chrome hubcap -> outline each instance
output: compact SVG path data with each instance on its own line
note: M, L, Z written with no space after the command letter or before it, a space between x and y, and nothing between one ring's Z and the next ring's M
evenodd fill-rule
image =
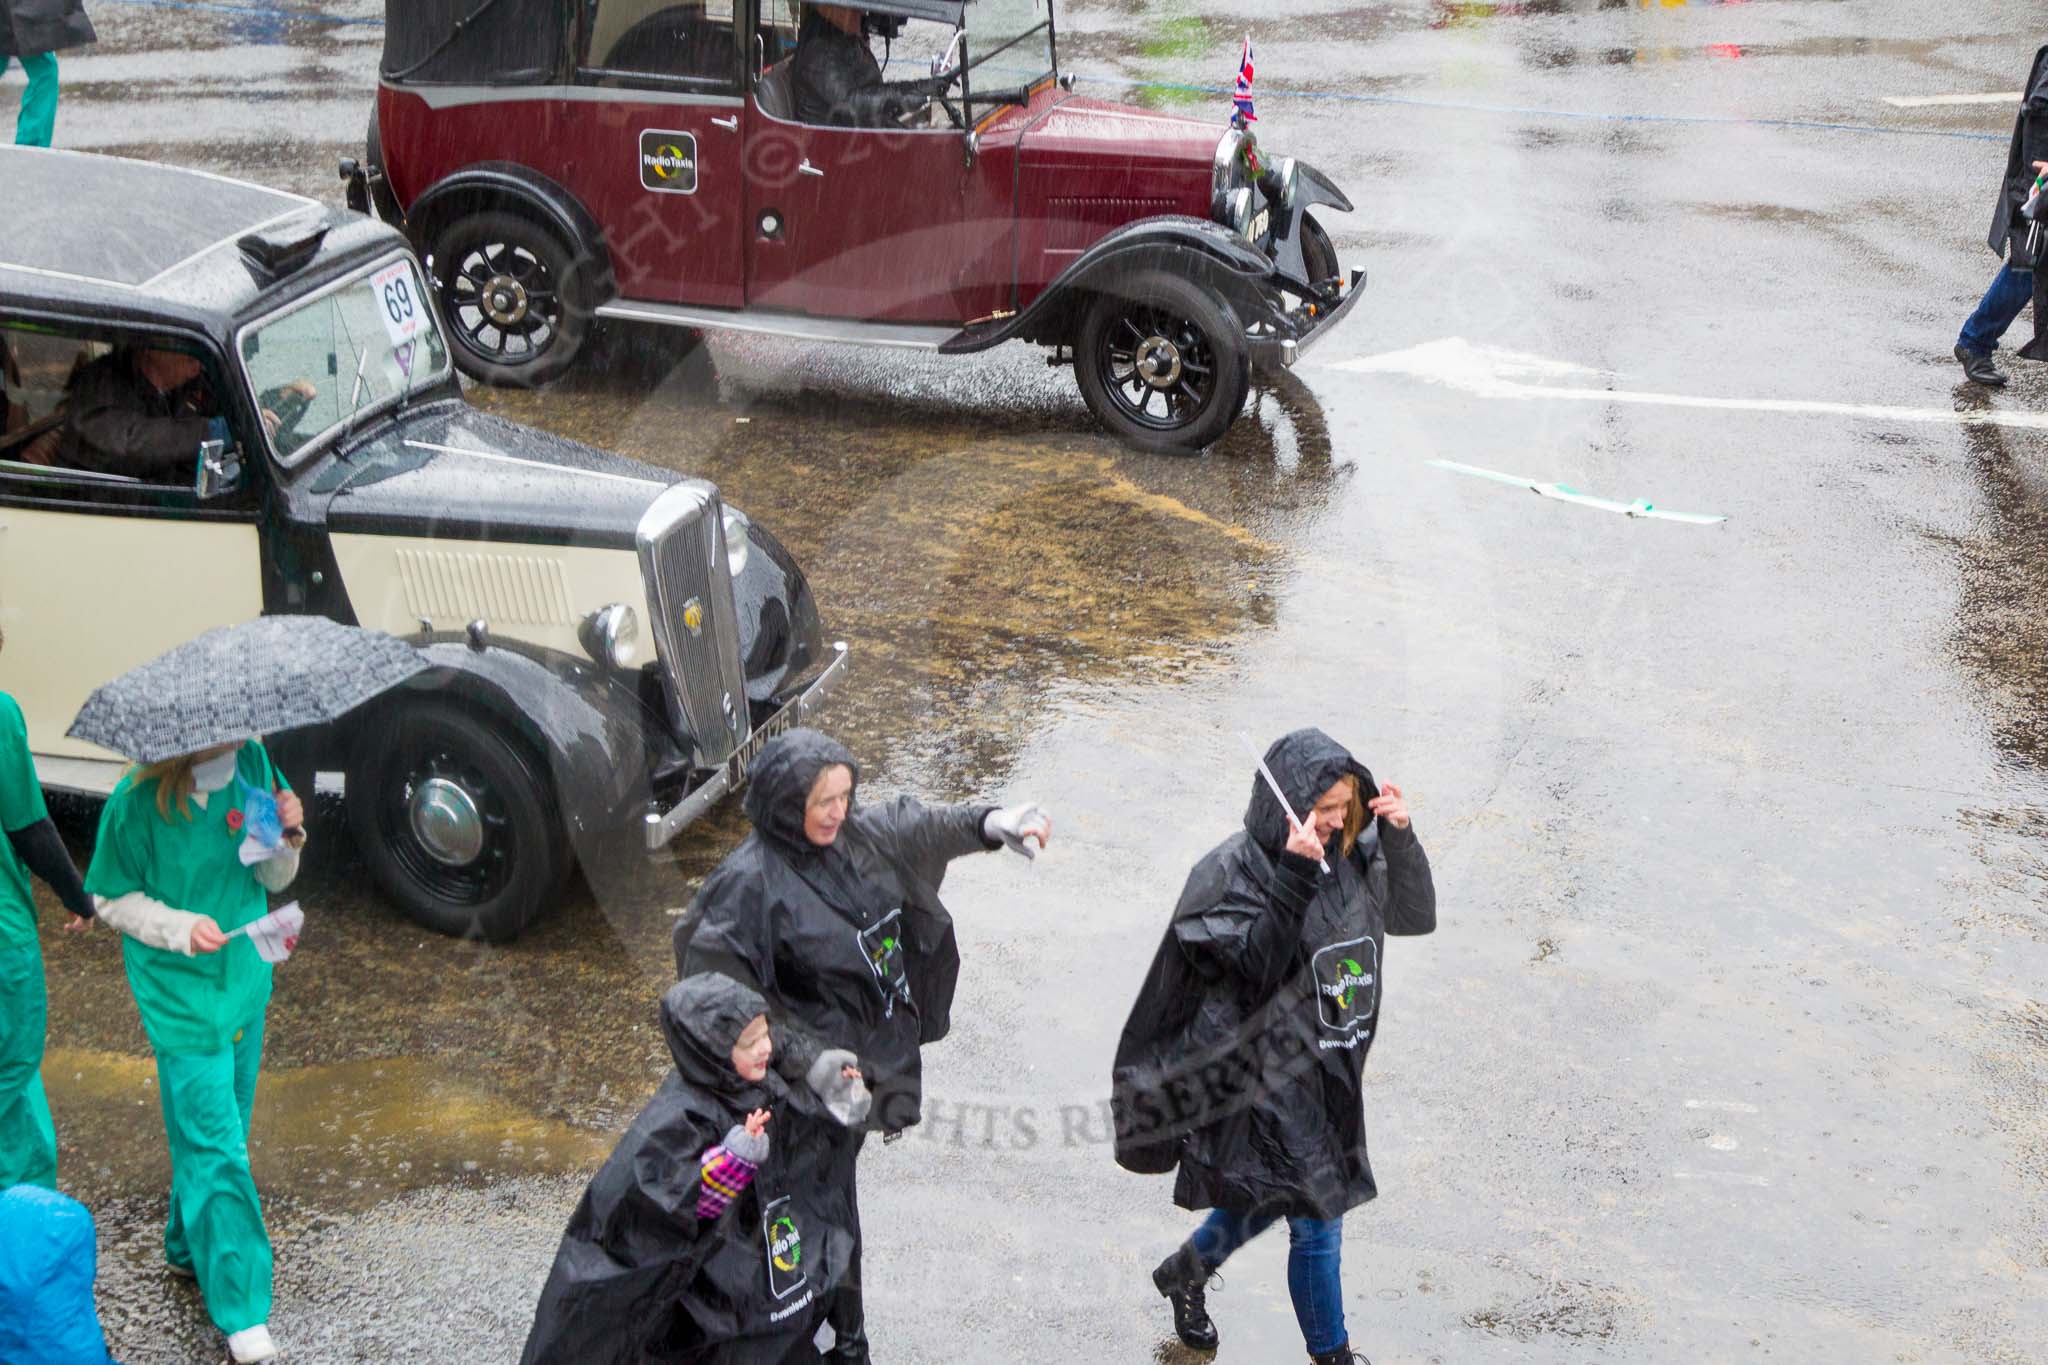
M525 319L529 310L529 301L524 285L509 275L499 274L493 276L480 292L483 311L492 323L500 327L515 327Z
M1154 389L1163 391L1171 389L1180 381L1183 368L1180 350L1174 342L1161 336L1153 335L1142 341L1135 352L1135 369L1138 376Z
M436 860L452 867L467 866L482 854L485 841L484 825L474 800L462 786L438 776L419 783L413 791L410 812L411 828L420 845Z

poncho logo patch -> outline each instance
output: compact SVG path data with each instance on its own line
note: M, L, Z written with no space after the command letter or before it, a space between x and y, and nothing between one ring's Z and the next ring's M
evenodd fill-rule
M803 1257L803 1240L801 1230L786 1194L767 1204L762 1213L762 1235L766 1253L767 1271L771 1293L776 1300L785 1299L806 1287L807 1275L801 1268Z
M901 907L887 913L875 924L856 933L862 955L867 960L884 1004L884 1018L892 1017L896 1003L911 1003L911 994L904 952Z
M1353 1047L1368 1037L1377 1006L1377 965L1375 943L1368 937L1328 945L1315 954L1311 966L1317 984L1319 1020L1327 1036L1318 1041L1320 1047Z

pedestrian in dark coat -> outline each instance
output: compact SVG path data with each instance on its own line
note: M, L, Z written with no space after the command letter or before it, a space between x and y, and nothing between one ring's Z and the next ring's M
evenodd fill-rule
M832 1180L842 1120L827 1111L851 1052L823 1051L820 1071L791 1086L767 1066L762 996L728 978L706 973L672 987L663 999L660 1020L676 1065L588 1186L568 1225L520 1361L525 1365L784 1365L819 1359L811 1342L830 1294L843 1276L852 1250L851 1189Z
M59 90L56 51L96 42L96 34L80 0L0 0L0 74L4 74L11 59L21 62L27 81L17 120L16 144L47 147L51 144Z
M1319 730L1304 728L1277 740L1264 759L1301 823L1297 826L1257 775L1242 829L1207 854L1192 870L1118 1045L1112 1079L1118 1163L1141 1174L1177 1170L1174 1203L1212 1212L1193 1237L1154 1271L1154 1286L1172 1302L1178 1334L1193 1349L1214 1349L1218 1338L1203 1299L1207 1279L1233 1251L1281 1217L1290 1223L1290 1291L1309 1352L1317 1362L1352 1361L1342 1310L1339 1259L1343 1215L1377 1194L1367 1155L1361 1077L1380 1017L1384 936L1430 934L1437 923L1432 875L1397 785L1380 786L1344 748Z
M674 934L680 976L720 972L759 990L769 1001L778 1063L786 1076L806 1073L824 1038L857 1050L874 1094L866 1131L901 1132L921 1117L921 1045L938 1041L946 1032L960 963L951 918L936 894L951 859L1008 846L1029 857L1050 838L1050 821L1037 806L927 805L908 795L874 806L855 805L858 770L847 749L818 731L797 728L769 743L751 767L744 805L754 832L708 876ZM859 1281L857 1195L853 1267L828 1316L836 1334L833 1359L853 1363L869 1359ZM863 1133L844 1144L845 1175L850 1188Z
M1959 334L1954 354L1970 380L1993 388L2008 382L1992 361L1999 341L2035 293L2036 263L2026 248L2029 223L2020 213L2038 173L2048 170L2048 45L2037 50L2024 86L1987 238L1987 247L2005 263ZM2023 351L2030 359L2045 357ZM2037 330L2044 325L2037 313Z

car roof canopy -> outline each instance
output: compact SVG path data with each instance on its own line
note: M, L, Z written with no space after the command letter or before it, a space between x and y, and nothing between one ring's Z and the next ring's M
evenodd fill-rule
M0 269L12 268L123 288L144 288L253 229L318 206L300 196L176 167L87 154L0 146L0 181L19 205L62 206L54 211L16 215L0 244Z
M851 7L870 12L913 19L930 20L958 26L961 22L968 0L859 0ZM832 3L836 0L801 0L806 4Z
M558 74L573 19L573 0L387 0L385 43L380 74L389 81L446 84L530 84L548 82Z

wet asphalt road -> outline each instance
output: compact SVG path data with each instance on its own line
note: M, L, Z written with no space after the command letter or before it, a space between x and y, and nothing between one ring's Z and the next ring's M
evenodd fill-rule
M1341 255L1373 274L1365 306L1203 459L1136 457L1094 431L1066 375L1020 347L964 364L725 339L687 356L657 333L611 337L611 357L541 394L474 393L489 408L716 481L800 555L859 667L831 718L883 788L947 799L1042 799L1060 822L1047 857L964 862L947 882L966 960L953 1038L928 1053L928 1123L864 1171L872 1325L884 1362L1179 1360L1145 1272L1188 1228L1166 1185L1114 1169L1100 1113L1115 1033L1188 864L1232 827L1248 788L1234 734L1322 723L1408 790L1438 877L1442 932L1392 946L1384 1032L1367 1077L1381 1199L1348 1220L1346 1299L1355 1346L1388 1362L1619 1360L2039 1361L2048 1322L2048 431L1988 420L2048 410L2048 379L2026 364L1995 398L1963 386L1947 348L1995 266L1980 240L2010 111L1977 105L1893 109L1880 97L2014 90L2039 39L2024 3L1411 3L1317 7L1296 1L1257 21L1263 142L1321 165L1361 206L1330 225ZM316 928L278 984L255 1143L280 1258L275 1328L292 1361L510 1361L574 1195L665 1068L651 1002L670 976L670 914L743 829L730 807L657 864L611 863L521 943L500 950L423 935L372 895L331 811L301 892ZM170 160L331 197L334 158L358 150L381 32L373 26L102 0L99 48L65 60L59 143ZM101 1217L101 1317L130 1365L218 1358L196 1296L156 1268L167 1168L148 1059L111 940L50 934L51 1084L67 1186ZM1090 93L1228 80L1242 20L1224 5L1073 3L1062 53ZM1277 1233L1243 1252L1214 1301L1228 1361L1298 1359ZM1717 527L1623 518L1430 466L1438 458L1729 519ZM1156 87L1142 98L1222 117L1224 98ZM69 809L64 821L83 857L91 812Z

